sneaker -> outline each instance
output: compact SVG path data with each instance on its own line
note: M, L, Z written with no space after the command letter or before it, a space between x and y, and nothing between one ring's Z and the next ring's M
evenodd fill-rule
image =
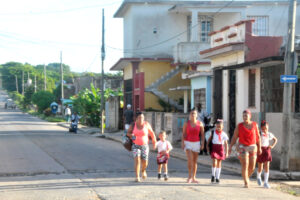
M257 180L257 184L260 186L262 186L262 182L261 178L258 178Z
M219 184L220 182L220 180L218 179L216 179L216 183Z
M161 178L161 174L158 174L158 180L162 179Z
M211 178L211 183L214 183L215 179L215 177L213 175Z
M164 174L164 180L167 181L168 179L168 175L166 174Z
M267 183L264 183L264 188L269 189L272 187Z

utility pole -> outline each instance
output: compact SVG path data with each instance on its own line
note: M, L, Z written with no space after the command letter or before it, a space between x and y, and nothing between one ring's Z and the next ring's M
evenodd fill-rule
M104 9L102 9L102 39L101 56L101 65L102 69L101 80L101 110L100 108L101 116L101 134L104 134L104 112L103 114L104 110L104 64L105 56L104 35Z
M283 171L288 171L289 169L290 152L291 134L291 123L292 115L291 117L292 109L291 111L292 89L292 83L284 83L283 100L283 122L282 131L284 134L282 143L281 152L280 170ZM293 67L294 61L293 57L294 53L294 48L295 30L296 14L297 0L290 0L289 10L288 27L288 37L286 50L285 55L285 75L292 75L294 66Z
M36 80L37 82L36 77L36 75L34 75L35 80L34 91L36 94L37 87Z
M46 81L46 65L44 63L44 90L46 91L47 90Z
M61 79L61 100L64 99L64 82L63 73L62 58L62 50L60 53L60 65Z
M18 82L17 75L15 75L16 83L16 90L19 94Z
M22 71L22 95L24 95L24 71Z

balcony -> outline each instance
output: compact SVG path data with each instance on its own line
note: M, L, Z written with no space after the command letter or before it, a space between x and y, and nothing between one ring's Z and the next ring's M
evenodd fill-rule
M200 56L199 52L210 47L210 45L209 43L191 42L181 42L174 46L173 51L174 62L177 63L192 63L202 61L207 61L209 60L204 60L200 58Z

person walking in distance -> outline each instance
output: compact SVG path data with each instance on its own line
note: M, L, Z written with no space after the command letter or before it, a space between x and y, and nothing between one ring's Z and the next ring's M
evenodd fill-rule
M132 149L134 160L136 178L135 180L136 182L140 182L140 168L142 173L142 178L146 180L147 176L146 170L148 165L149 145L148 146L149 136L150 136L152 140L153 147L155 150L156 144L156 137L150 124L144 120L144 114L140 112L136 112L136 118L135 123L132 123L129 128L127 132L127 136L133 141Z
M158 150L157 158L158 170L158 177L159 181L161 179L161 175L162 167L164 167L164 180L167 181L168 179L168 165L169 153L172 149L173 148L170 142L166 140L166 133L165 131L161 131L159 134L159 138L160 140L158 141L156 146Z
M272 150L277 143L277 139L272 133L268 131L269 129L269 125L264 119L261 123L261 138L262 154L257 157L258 168L257 173L257 182L260 187L262 184L261 178L261 174L264 167L264 187L268 189L270 188L270 186L268 182L269 176L269 170L270 162L272 161L271 148ZM270 141L273 141L271 145L270 142Z
M67 123L70 123L71 117L71 110L67 104L65 110L65 115Z
M196 109L192 109L190 112L188 121L184 123L183 127L182 140L182 148L185 150L187 158L187 163L189 175L187 181L187 183L199 183L196 179L197 165L197 161L199 152L204 148L204 127L202 123L198 120L197 119L197 114L198 114ZM201 139L201 146L200 143L200 137Z
M217 182L215 183L220 183L221 165L223 160L228 157L228 144L227 142L229 139L227 135L223 130L223 121L222 119L218 119L215 124L216 128L212 133L212 134L208 140L207 148L208 150L210 141L212 143L211 152L210 152L212 160L212 174L211 181L213 184L215 180ZM225 150L224 152L224 148L225 146Z
M257 152L259 156L261 153L261 145L260 136L257 124L255 122L251 121L251 114L250 110L244 110L243 113L243 122L238 124L234 132L229 149L229 154L231 153L233 145L235 145L235 144L238 138L239 139L239 143L237 149L239 153L239 158L242 168L242 176L244 180L244 187L247 188L249 187L249 179L253 172L254 172L257 156Z
M134 114L132 108L131 110L131 105L129 104L127 104L127 109L125 111L123 116L124 116L125 132L127 131L130 125L134 120L133 119Z

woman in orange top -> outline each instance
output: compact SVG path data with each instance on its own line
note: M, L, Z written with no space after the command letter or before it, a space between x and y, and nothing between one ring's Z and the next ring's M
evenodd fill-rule
M146 180L147 176L146 169L148 165L148 157L149 153L148 138L149 134L152 140L153 147L155 150L156 144L156 137L153 131L151 126L148 122L144 121L144 116L141 112L137 112L136 115L136 119L135 123L132 123L129 128L127 134L127 136L131 138L133 142L132 148L135 164L136 182L140 182L140 169L141 167L142 174L142 178Z
M260 156L261 152L261 143L260 136L257 124L255 122L251 121L251 114L250 110L247 110L243 111L243 122L238 124L238 127L236 127L229 149L229 154L231 153L232 147L236 142L239 138L239 142L237 150L239 151L239 159L242 166L242 176L244 180L245 188L249 188L249 179L253 172L254 172L256 162L257 152Z
M186 151L187 160L189 176L188 175L187 183L198 183L197 179L196 181L197 163L198 155L200 151L200 149L203 150L204 146L204 128L203 124L199 121L198 122L197 117L198 111L197 113L196 109L192 109L189 116L189 120L183 125L182 144L182 148ZM200 136L201 138L201 148L200 145Z

